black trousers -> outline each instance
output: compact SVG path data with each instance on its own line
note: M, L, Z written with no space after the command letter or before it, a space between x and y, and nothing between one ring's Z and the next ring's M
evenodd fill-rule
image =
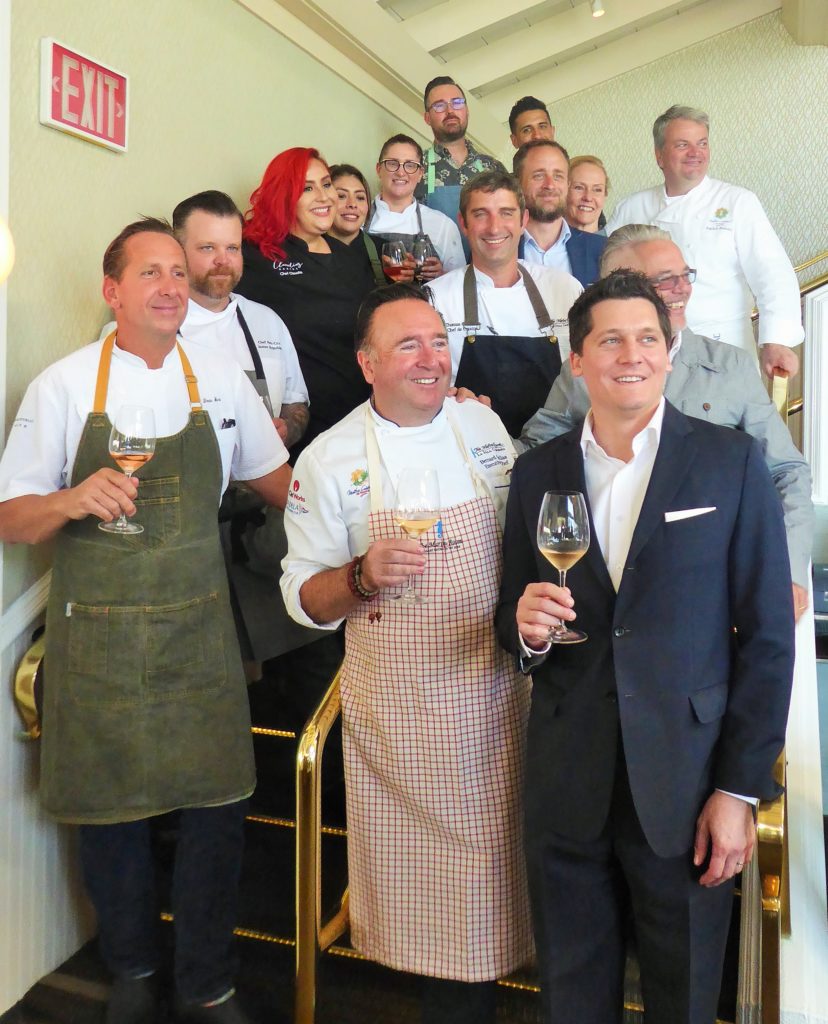
M479 983L472 983L428 977L423 977L422 1024L495 1024L497 983L495 981Z
M236 970L233 940L244 839L244 822L247 800L216 807L184 809L179 812L179 833L175 854L172 894L175 942L174 976L178 996L184 1003L206 1003L219 998L232 989ZM159 966L158 909L155 888L155 868L149 819L126 823L80 826L81 859L86 886L97 914L101 955L114 977L139 977L155 972Z
M659 858L647 844L634 807L625 766L619 761L610 815L602 834L594 842L578 842L545 831L535 840L532 823L527 821L527 864L542 991L544 1024L611 1024L622 1021L626 942L631 919L638 953L646 1024L714 1024L732 903L733 881L709 890L698 883L702 870L692 865L692 848L680 857Z

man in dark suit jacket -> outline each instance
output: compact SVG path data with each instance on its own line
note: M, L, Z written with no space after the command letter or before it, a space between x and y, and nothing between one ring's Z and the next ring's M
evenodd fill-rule
M504 571L497 621L500 640L534 676L526 783L526 846L546 1024L607 1024L621 1020L626 919L631 908L648 1024L714 1024L734 876L752 855L755 833L752 803L776 795L771 770L784 741L793 665L793 614L782 509L757 444L746 434L685 417L662 399L671 329L666 307L642 275L618 270L585 291L570 311L571 366L586 382L593 408L583 427L521 455L513 471L504 540ZM593 539L587 555L569 571L570 590L559 587L534 542L543 492L549 489L586 493ZM574 618L589 638L582 644L549 647L550 627Z
M599 266L602 253L607 241L606 237L581 231L568 225L564 218L569 182L569 157L565 148L555 141L546 139L535 139L519 147L513 158L513 170L520 183L526 202L529 218L519 245L518 258L529 263L538 263L559 269L571 274L585 287L597 280L600 275Z

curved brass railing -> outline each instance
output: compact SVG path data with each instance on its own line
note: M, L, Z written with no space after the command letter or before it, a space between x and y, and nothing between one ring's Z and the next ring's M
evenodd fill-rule
M790 902L787 847L787 803L784 793L772 803L760 804L757 819L757 858L761 884L761 966L762 1024L779 1024L781 1010L781 936L790 936ZM785 783L785 755L783 750L774 769L776 780L783 787Z

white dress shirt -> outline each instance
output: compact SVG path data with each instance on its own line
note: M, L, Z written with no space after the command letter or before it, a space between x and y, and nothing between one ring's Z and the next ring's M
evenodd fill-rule
M524 230L523 236L525 240L524 250L522 259L527 263L538 264L557 269L571 275L572 270L566 244L571 237L571 228L565 220L561 219L562 227L558 238L554 244L547 249L543 249L535 240L528 228Z

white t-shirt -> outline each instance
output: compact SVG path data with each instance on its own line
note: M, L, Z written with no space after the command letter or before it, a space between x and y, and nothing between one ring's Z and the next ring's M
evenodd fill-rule
M0 466L0 501L32 494L45 495L70 485L75 456L88 415L92 410L102 342L97 340L45 369L29 386L11 428ZM231 478L239 480L256 479L280 467L289 457L261 400L240 367L233 360L182 341L198 383L201 402L215 429L222 460L222 494ZM113 352L105 410L111 419L123 404L145 405L154 409L157 437L162 438L180 432L188 422L190 403L178 350L173 348L160 368L150 370L141 358L119 349L116 342Z
M446 214L419 203L419 208L424 232L428 235L441 260L445 271L450 271L467 265L458 226ZM403 212L393 212L386 202L377 196L374 203L374 210L369 224L366 229L369 234L387 234L394 233L416 235L419 231L416 212L418 203L414 200Z
M536 337L542 334L522 277L512 287L496 288L493 279L474 267L477 284L478 312L480 323L478 334L525 337ZM572 276L556 269L518 261L532 276L553 322L554 332L559 342L562 363L569 357L568 313L571 306L583 289L579 282ZM451 353L453 380L456 376L467 330L464 321L463 285L465 271L463 267L428 283L433 304L445 321Z
M448 508L476 497L475 488L445 409L426 426L402 428L378 415L366 402L312 442L296 461L284 521L290 550L283 561L282 590L288 612L302 625L317 625L304 614L298 594L305 581L319 572L344 565L369 547L368 520L371 506L365 438L366 408L373 421L382 462L382 506L393 509L396 483L403 467L421 465L437 469L442 507ZM515 457L512 441L499 418L490 409L472 400L460 403L447 399L473 465L485 482L501 523L504 517L511 469ZM335 629L342 619L322 627Z
M286 326L279 316L268 307L236 294L231 294L229 304L222 312L214 313L190 299L186 317L179 331L181 337L193 343L232 358L246 371L254 370L253 361L237 316L237 307L241 310L260 355L274 414L278 417L281 405L300 402L309 403L308 394L294 345Z

